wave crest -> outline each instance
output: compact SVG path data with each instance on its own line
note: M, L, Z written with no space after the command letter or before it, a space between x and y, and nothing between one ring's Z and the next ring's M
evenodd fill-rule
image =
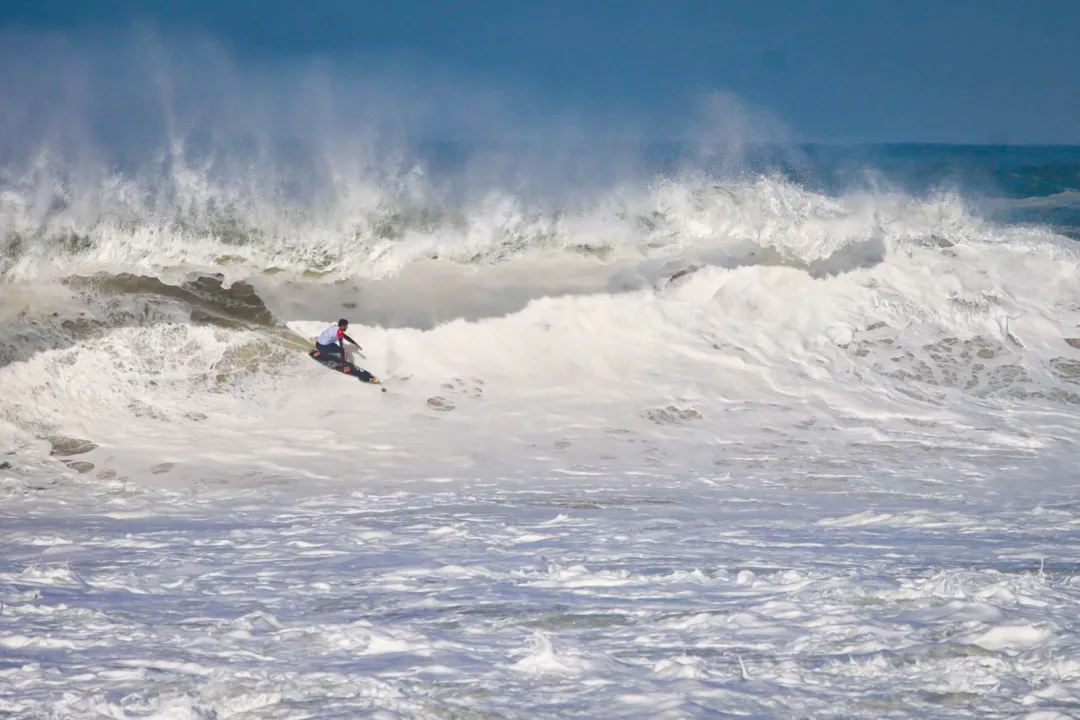
M902 194L852 193L835 197L807 189L779 176L761 176L752 180L717 182L695 177L659 178L649 185L621 187L566 207L531 202L503 191L492 191L471 204L442 203L431 188L399 193L368 185L309 206L259 197L217 199L231 193L202 182L197 196L165 205L119 181L95 184L87 198L61 183L61 198L45 202L10 187L0 198L0 237L6 238L0 265L4 278L23 280L97 273L163 276L170 271L219 272L233 280L260 274L333 280L348 277L379 278L397 273L410 264L427 259L480 266L525 256L558 252L605 261L691 255L706 263L731 266L753 261L786 264L823 275L875 264L893 249L914 243L945 248L970 240L990 241L1001 234L1001 228L980 219L959 196L944 194L919 199Z

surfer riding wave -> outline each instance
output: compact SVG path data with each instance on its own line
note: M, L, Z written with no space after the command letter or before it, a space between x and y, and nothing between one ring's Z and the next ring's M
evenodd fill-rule
M347 341L361 350L363 349L358 343L346 334L349 323L347 319L340 319L336 326L331 326L325 329L318 337L315 342L316 349L322 356L331 358L337 356L343 364L347 361L344 342Z

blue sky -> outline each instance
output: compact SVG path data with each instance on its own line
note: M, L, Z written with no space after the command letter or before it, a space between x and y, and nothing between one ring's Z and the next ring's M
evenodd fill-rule
M92 32L141 19L167 34L201 29L220 41L244 66L320 57L360 67L375 61L468 79L469 83L572 112L632 117L658 138L673 134L698 95L722 90L781 119L797 139L819 141L1080 143L1080 41L1080 1L1076 0L673 0L493 0L481 1L366 0L174 0L170 2L123 0L6 0L0 4L0 21L8 33Z

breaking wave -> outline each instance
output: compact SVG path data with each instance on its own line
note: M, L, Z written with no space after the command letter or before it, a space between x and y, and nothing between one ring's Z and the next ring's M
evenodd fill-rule
M840 430L887 396L896 414L933 428L965 406L973 426L999 412L985 402L1080 408L1080 295L1074 282L1080 263L1076 245L1048 230L981 221L956 197L915 198L901 194L825 196L779 178L692 186L666 180L629 201L621 194L575 213L531 217L527 230L507 231L506 213L472 209L456 231L448 219L389 238L357 233L340 238L332 251L314 240L325 231L271 237L265 233L195 235L146 223L125 229L103 220L79 228L86 241L60 252L46 233L8 265L0 349L5 397L0 410L10 438L89 437L96 445L104 441L92 418L117 424L181 422L203 415L223 392L234 403L275 404L319 377L301 352L325 324L345 314L368 349L370 370L409 379L422 409L455 407L439 387L469 375L508 392L556 392L570 376L582 396L608 397L614 385L658 404L648 417L686 418L687 407L666 401L689 394L698 398L694 414L747 402L750 406L819 407L811 425ZM328 260L317 267L300 261L318 248ZM661 370L672 382L661 392L652 378ZM1015 430L1030 439L1034 426ZM236 260L220 261L227 248Z
M748 424L791 436L823 432L851 446L901 439L929 444L990 442L1028 448L1054 427L1056 414L1080 408L1080 252L1050 224L1008 221L984 212L987 203L944 185L917 191L875 180L834 185L817 180L804 152L769 137L730 137L652 162L631 143L601 143L589 152L540 132L517 144L504 137L473 154L451 144L426 155L374 132L374 139L341 132L343 116L302 138L268 123L284 100L320 87L304 74L282 94L247 103L231 95L243 82L211 87L209 101L229 98L230 123L180 123L200 116L169 104L181 91L167 91L156 144L111 155L81 146L71 129L6 152L0 179L0 382L0 424L8 445L56 452L71 437L111 449L163 441L194 447L228 433L211 418L244 418L256 436L271 437L294 402L339 392L341 379L305 360L303 351L324 325L346 314L365 347L364 365L404 387L411 412L444 414L479 396L568 402L559 418L626 413L672 428L710 423L711 436L736 437ZM1072 208L1075 190L1061 189L1044 201L1010 199L1012 210L1033 205ZM745 110L728 102L713 120L726 127L754 125L730 120ZM578 158L590 171L563 172L570 164L538 162L545 157ZM317 414L306 421L328 434L336 427ZM1018 408L1039 409L1043 419L1016 420ZM25 136L33 122L13 126Z

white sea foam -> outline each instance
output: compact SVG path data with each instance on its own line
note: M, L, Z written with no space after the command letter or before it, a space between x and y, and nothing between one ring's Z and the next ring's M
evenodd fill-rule
M373 245L341 239L323 278L258 274L278 262L294 267L321 242L317 231L290 245L247 243L227 272L248 278L290 333L263 322L199 323L183 300L143 288L111 295L53 285L55 278L107 269L175 279L217 265L221 239L161 243L142 229L120 236L98 223L92 246L66 255L33 249L8 268L7 286L22 306L0 320L30 346L0 371L0 649L0 712L13 717L411 717L554 715L565 717L706 717L714 714L1037 717L1069 712L1080 689L1080 652L1071 611L1080 596L1074 573L1080 350L1068 342L1080 322L1080 252L1047 232L983 224L954 199L821 195L765 178L713 189L669 184L552 219L528 219L509 203L476 208L458 234L439 229ZM344 312L364 349L355 361L384 378L386 394L320 367L298 348ZM530 240L504 243L524 223Z

